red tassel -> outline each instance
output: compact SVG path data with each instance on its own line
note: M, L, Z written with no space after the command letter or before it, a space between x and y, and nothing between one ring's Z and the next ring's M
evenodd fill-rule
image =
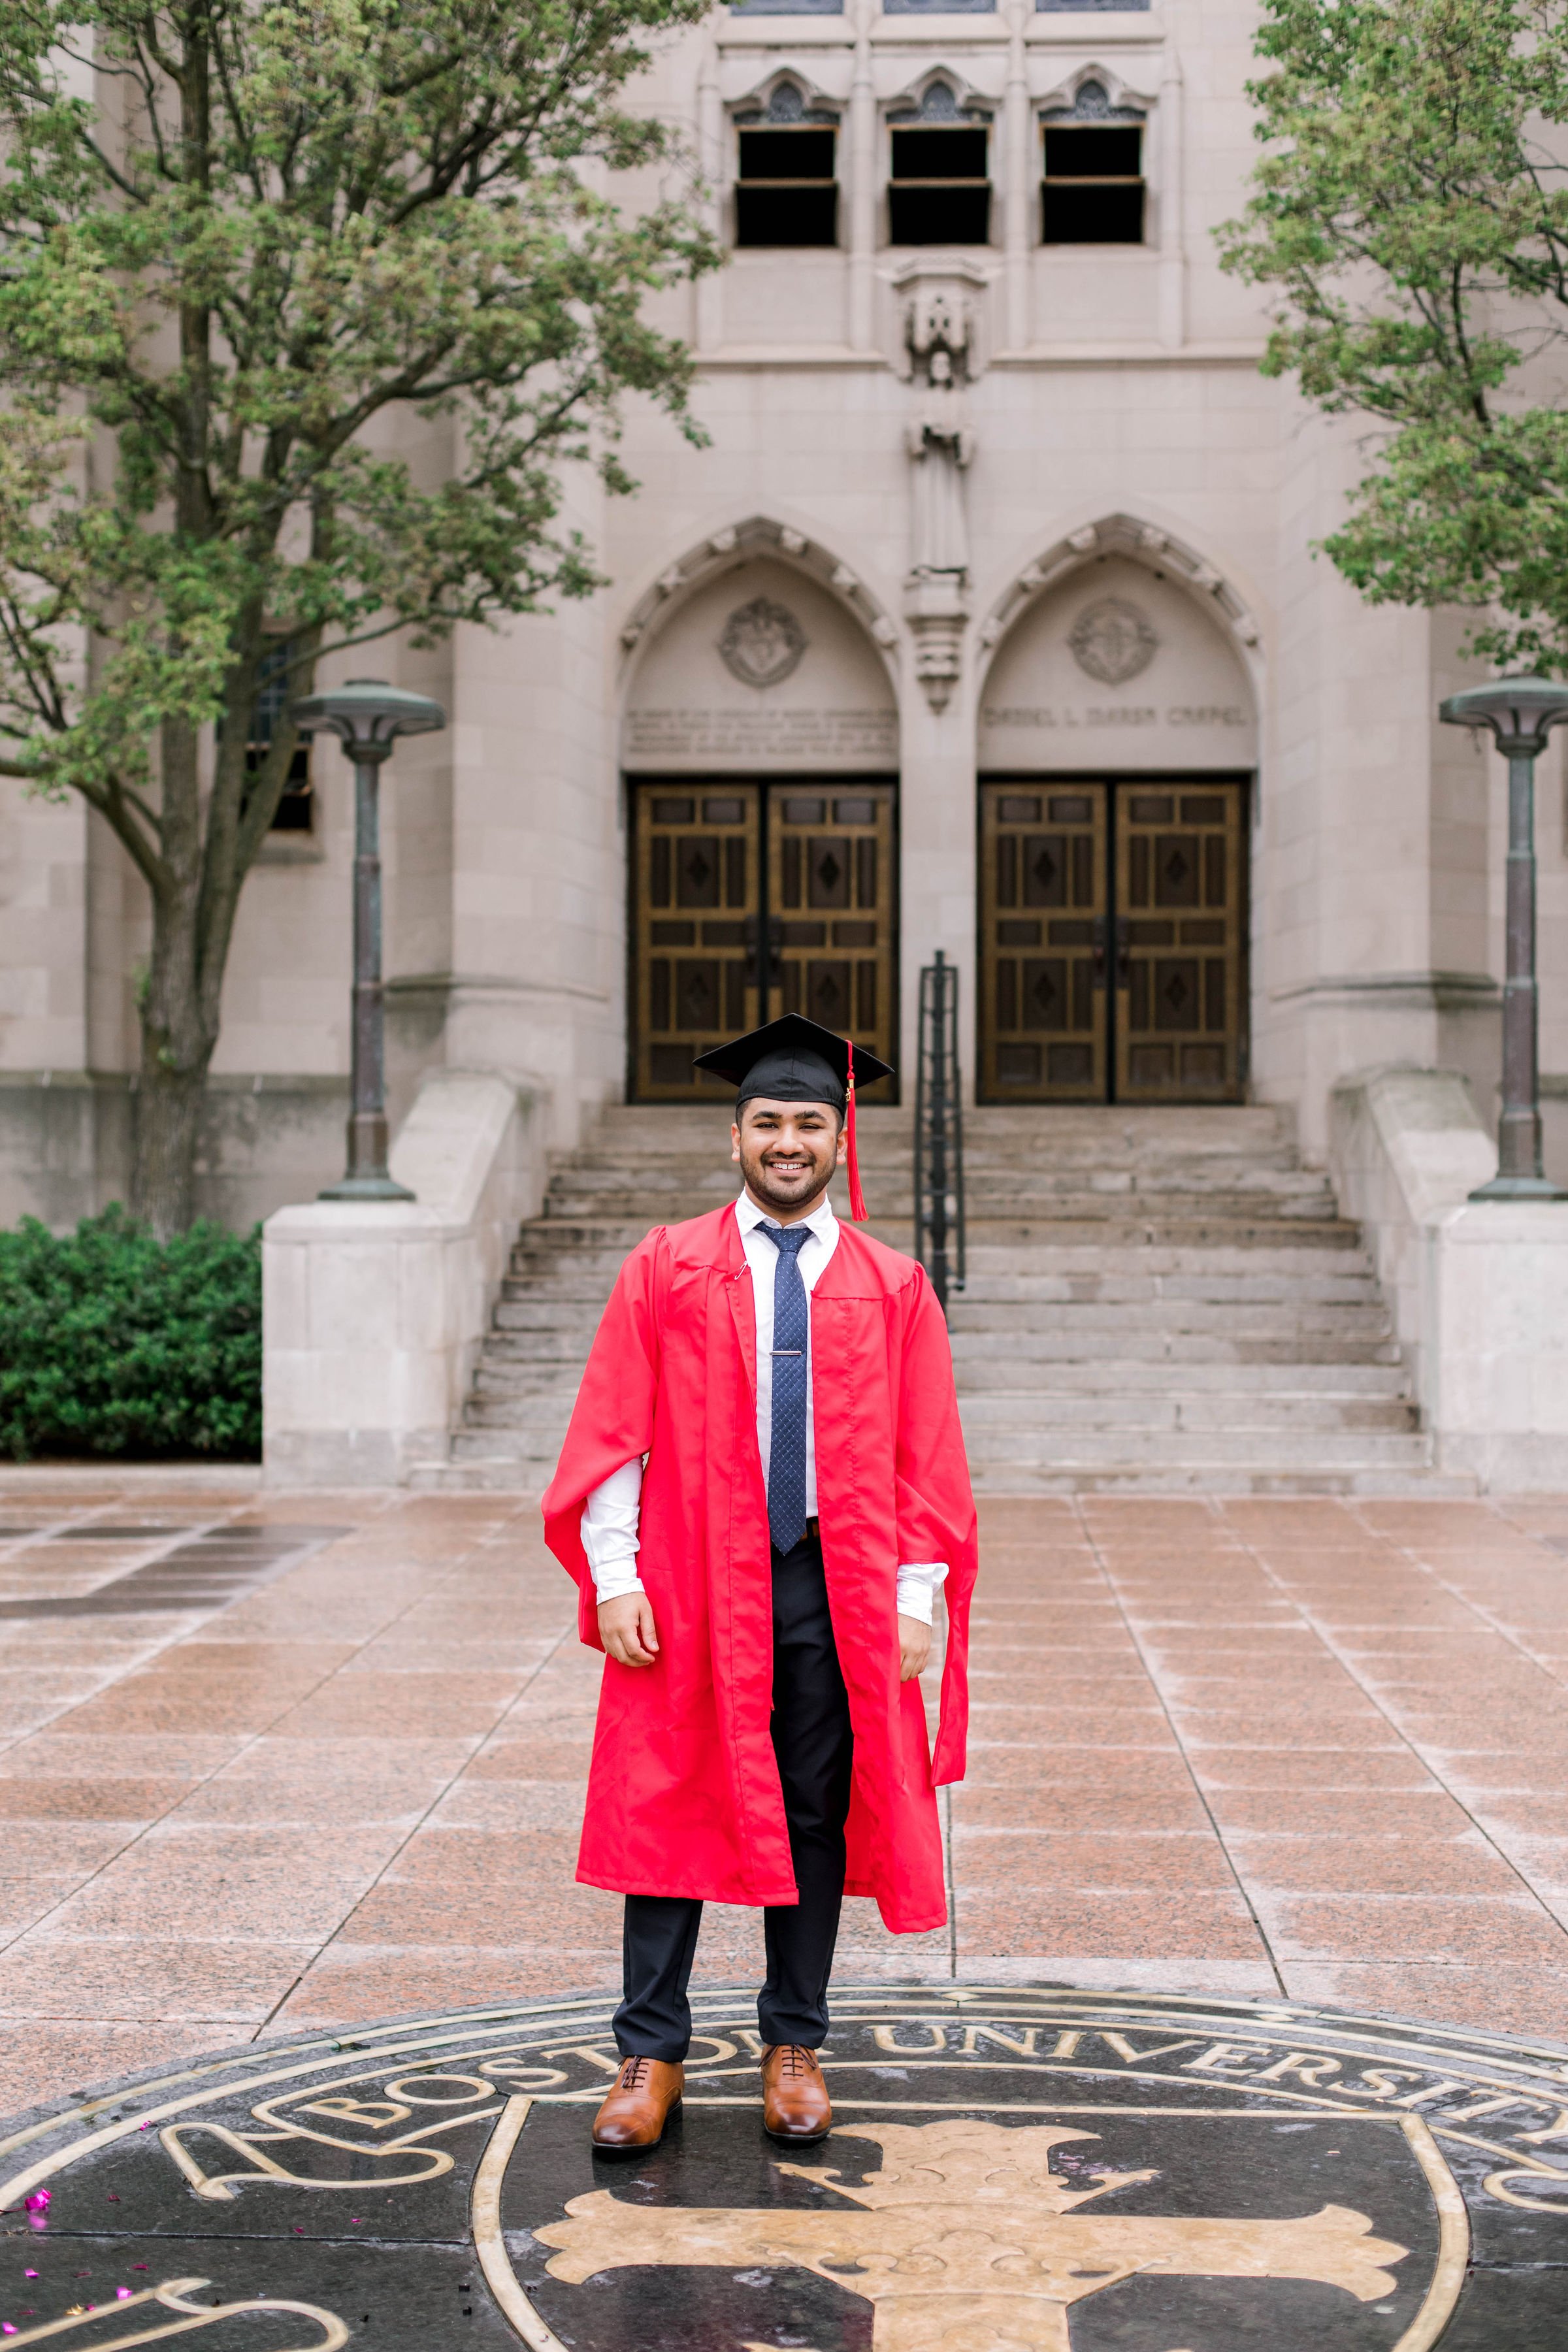
M848 1188L851 1216L857 1222L865 1222L868 1214L860 1184L858 1159L854 1067L854 1052L852 1040L847 1040L847 1114Z

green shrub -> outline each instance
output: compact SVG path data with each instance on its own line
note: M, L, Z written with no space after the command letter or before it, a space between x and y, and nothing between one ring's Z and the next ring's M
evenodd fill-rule
M195 1453L255 1458L261 1440L261 1318L259 1227L244 1236L206 1222L163 1244L116 1204L59 1238L33 1218L0 1234L0 1447L19 1461L43 1450L151 1457Z

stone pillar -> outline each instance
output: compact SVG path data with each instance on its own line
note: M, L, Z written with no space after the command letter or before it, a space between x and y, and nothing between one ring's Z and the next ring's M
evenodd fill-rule
M870 32L874 17L874 0L855 0L856 37L848 123L848 157L849 341L854 350L871 351L876 345L875 291L875 252L879 187L877 109L872 73Z
M1167 46L1157 117L1160 144L1159 189L1160 224L1159 312L1160 341L1167 349L1179 349L1186 340L1186 301L1184 203L1184 157L1183 130L1183 86L1179 60L1173 45Z
M1026 14L1023 0L1015 0L1009 10L1009 39L1007 78L1003 117L1004 161L1005 337L1009 350L1024 350L1030 341L1029 265L1036 149L1027 86L1025 34Z
M716 35L710 26L705 30L697 91L699 161L710 192L705 209L707 225L715 238L722 238L724 190L727 174L726 128L719 80ZM699 354L713 351L723 341L722 271L715 271L698 280L694 293L694 345Z

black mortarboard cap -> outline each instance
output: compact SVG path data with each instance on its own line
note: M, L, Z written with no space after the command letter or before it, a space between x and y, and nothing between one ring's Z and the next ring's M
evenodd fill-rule
M846 1107L851 1048L848 1040L802 1015L790 1013L695 1058L694 1066L734 1085L738 1088L737 1107L752 1098L825 1102L842 1111ZM891 1066L863 1048L855 1048L852 1061L857 1090L891 1074Z

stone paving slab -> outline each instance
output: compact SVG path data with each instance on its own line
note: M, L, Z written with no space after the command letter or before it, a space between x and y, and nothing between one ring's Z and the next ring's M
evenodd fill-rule
M520 1496L273 1495L247 1475L29 1470L0 1475L0 2111L249 2038L609 1988L618 1969L618 1899L572 1879L599 1663L576 1644L570 1587L542 1546L535 1505ZM1309 2003L1568 2041L1568 1502L1138 1497L986 1499L970 1779L943 1799L954 1901L948 1930L893 1939L864 1902L847 1906L839 1982L1077 1986ZM715 1906L699 1954L704 1983L747 1983L761 1967L756 1915ZM199 1536L207 1569L187 1596L166 1560Z

